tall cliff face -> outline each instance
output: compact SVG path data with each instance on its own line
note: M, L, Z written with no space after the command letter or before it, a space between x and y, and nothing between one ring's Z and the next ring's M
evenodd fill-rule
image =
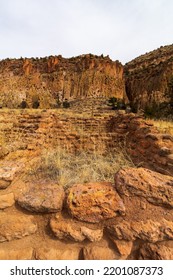
M11 108L16 108L24 99L31 108L34 101L39 101L41 108L51 108L56 106L58 100L68 99L69 100L80 99L88 97L110 97L114 96L119 98L123 98L125 91L123 75L123 67L120 62L117 61L113 62L109 57L97 56L96 56L90 54L66 59L60 56L52 56L38 59L8 59L0 61L0 103L4 106Z
M133 60L125 65L125 74L126 92L129 99L132 105L137 109L142 108L146 108L146 106L155 107L155 105L160 105L164 103L171 104L173 97L173 45L168 45L170 46L161 47L158 49L141 56Z

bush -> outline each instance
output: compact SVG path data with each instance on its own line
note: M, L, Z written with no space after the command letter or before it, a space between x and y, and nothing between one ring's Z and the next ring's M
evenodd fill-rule
M69 108L70 106L70 102L69 104L68 100L65 100L63 103L63 108Z
M33 102L32 107L33 109L37 109L38 108L40 104L38 100L37 100Z
M117 98L115 97L111 97L108 101L108 106L111 106L112 111L113 110L117 110Z
M125 102L121 99L119 99L115 97L111 97L108 101L108 105L112 107L112 110L125 110L126 108Z
M161 118L165 117L169 115L169 104L166 102L161 103L159 104L155 102L151 103L153 104L147 105L146 105L144 109L144 113L145 117L154 118Z
M125 110L126 108L125 102L123 100L119 99L117 102L117 109L120 110Z
M28 107L28 105L26 101L24 100L23 100L20 105L20 108L24 109Z
M32 98L32 107L33 109L37 109L40 105L39 98L37 95L33 95Z

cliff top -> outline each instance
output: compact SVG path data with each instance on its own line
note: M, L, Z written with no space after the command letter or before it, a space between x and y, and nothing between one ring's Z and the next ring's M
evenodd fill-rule
M145 67L146 65L147 67L151 65L157 65L161 63L172 61L173 61L173 44L171 45L162 46L159 48L154 50L139 56L131 61L125 64L125 68L129 68L131 69L136 68L141 66Z

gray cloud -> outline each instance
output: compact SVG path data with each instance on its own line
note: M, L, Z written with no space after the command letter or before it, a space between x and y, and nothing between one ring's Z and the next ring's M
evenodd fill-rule
M109 55L114 60L118 59L124 63L136 57L137 56L160 46L172 43L173 25L172 16L173 4L173 0L86 0L20 0L0 0L0 58L13 57L36 57L61 54L65 57L69 57L86 53L100 54Z

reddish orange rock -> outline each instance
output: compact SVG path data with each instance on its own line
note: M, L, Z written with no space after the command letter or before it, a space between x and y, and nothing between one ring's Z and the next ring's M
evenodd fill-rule
M162 245L162 243L158 244L160 243L156 244L147 243L145 244L144 244L140 250L139 257L139 259L144 260L173 260L173 248Z
M84 259L87 260L118 260L119 258L119 254L115 253L117 252L107 246L100 246L95 244L89 244L88 246L84 247L83 251Z
M26 189L20 194L16 200L20 206L28 210L28 211L48 213L61 211L64 199L64 192L63 187L56 184L53 182L39 181L35 184L34 182L30 183L27 184Z
M104 220L115 217L120 214L123 215L125 214L125 207L121 199L114 188L111 183L102 182L104 183L95 183L79 184L75 185L68 190L67 195L67 208L71 215L79 220L94 223L98 223Z
M117 172L115 176L115 186L117 190L121 195L130 196L136 196L145 197L147 201L157 205L163 206L167 206L173 208L173 177L164 175L144 168L125 168Z
M107 228L111 235L121 240L132 241L138 239L149 242L157 242L167 240L173 240L173 222L165 219L159 220L159 222L154 221L150 219L149 218L146 222L142 221L136 222L138 221L123 221L114 225L108 226Z

